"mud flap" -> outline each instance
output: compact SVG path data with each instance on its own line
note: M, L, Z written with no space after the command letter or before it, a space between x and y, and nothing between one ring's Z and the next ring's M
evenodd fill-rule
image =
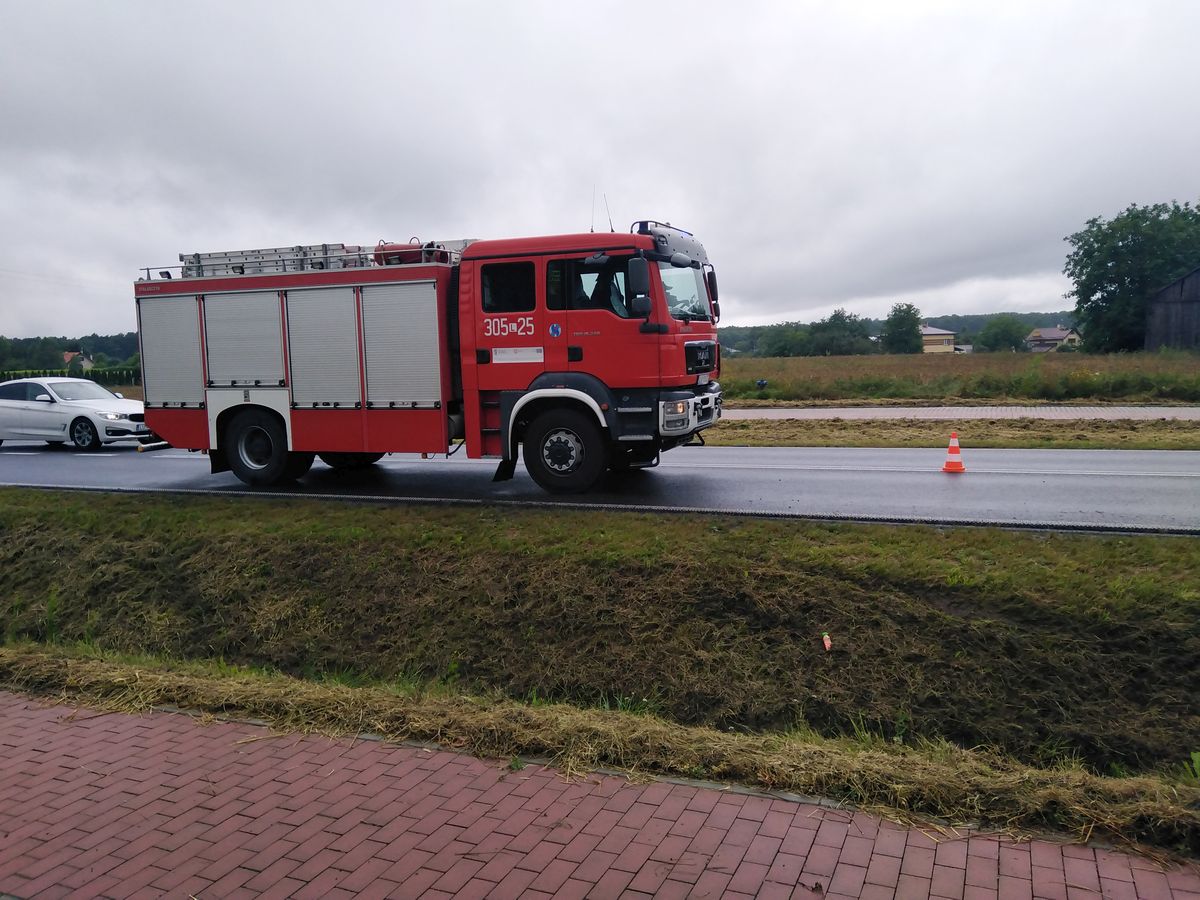
M492 480L493 482L497 482L510 480L513 476L517 462L516 459L505 459L500 462Z

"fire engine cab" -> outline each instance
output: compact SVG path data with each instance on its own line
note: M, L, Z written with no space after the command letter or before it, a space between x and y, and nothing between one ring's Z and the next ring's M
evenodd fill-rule
M532 479L549 492L581 492L593 487L606 471L655 466L662 452L693 439L720 417L717 278L701 243L687 232L650 220L635 223L629 233L590 233L530 238L376 245L325 244L215 253L180 254L180 266L147 269L135 285L147 426L172 446L208 452L213 472L232 470L247 485L269 485L301 478L317 457L335 469L369 466L390 452L442 454L465 444L467 456L498 458L497 481L512 477L519 452Z

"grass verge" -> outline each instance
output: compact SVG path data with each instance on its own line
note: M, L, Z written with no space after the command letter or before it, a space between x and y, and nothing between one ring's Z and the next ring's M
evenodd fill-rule
M759 419L739 420L725 419L704 433L706 442L718 446L859 447L908 448L945 447L951 430L956 430L964 447L1038 449L1200 450L1200 421L1159 419L1155 420L1049 420L1024 418L1016 419L965 419L961 421L910 419L864 420L852 419Z
M488 758L547 757L569 774L604 766L649 774L729 781L837 799L874 809L940 818L954 823L977 822L1010 830L1064 830L1085 838L1098 832L1117 840L1140 841L1194 854L1200 850L1200 786L1149 777L1100 777L1078 768L1032 768L996 753L958 748L944 742L924 742L914 748L862 734L856 739L825 739L807 730L768 735L735 733L681 725L654 715L579 708L570 705L517 703L497 695L477 696L441 687L431 691L414 684L353 686L305 681L271 673L249 672L206 663L172 664L146 659L132 661L101 658L86 651L25 645L0 647L0 686L129 713L168 704L202 712L260 718L279 730L321 731L335 736L371 732L391 740L431 741Z
M614 708L636 706L682 724L768 733L804 727L833 738L865 729L894 741L947 740L965 747L986 746L1036 767L1074 761L1104 775L1176 770L1200 744L1194 675L1200 668L1200 541L1174 538L1030 534L981 529L948 530L584 511L396 507L314 501L128 496L0 490L0 627L6 640L88 642L105 649L269 666L297 676L336 673L373 680L441 681L472 690ZM820 643L827 630L835 642L830 653Z

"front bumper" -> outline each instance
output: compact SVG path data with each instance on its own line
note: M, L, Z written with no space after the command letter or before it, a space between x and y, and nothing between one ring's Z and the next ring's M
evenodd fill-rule
M115 423L104 422L102 430L102 441L106 443L124 440L137 440L148 437L152 434L146 424L121 422Z
M682 437L711 426L720 419L722 408L722 393L719 383L713 382L694 392L675 391L664 394L659 404L659 419L658 423L660 434L665 437Z

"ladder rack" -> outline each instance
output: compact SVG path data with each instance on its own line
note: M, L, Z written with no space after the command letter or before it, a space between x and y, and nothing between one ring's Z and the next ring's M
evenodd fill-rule
M309 270L361 268L370 265L370 250L361 246L337 243L205 253L180 254L181 277L192 277L267 274Z
M157 279L241 276L324 270L338 270L393 265L442 263L457 264L463 251L475 240L462 239L409 245L389 245L384 242L375 247L335 243L200 253L179 253L180 265L141 268L146 282ZM416 253L416 259L408 259L409 253Z

